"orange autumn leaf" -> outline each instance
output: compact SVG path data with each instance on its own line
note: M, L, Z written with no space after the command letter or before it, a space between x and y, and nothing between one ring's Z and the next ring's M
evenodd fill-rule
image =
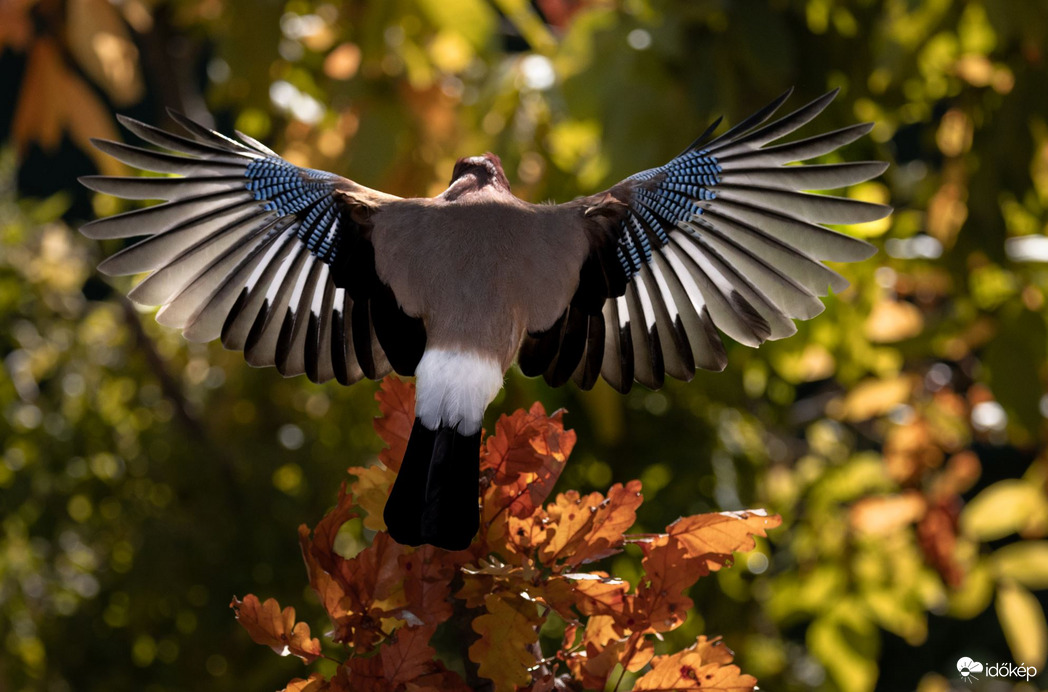
M581 545L567 560L567 565L574 566L601 559L617 552L623 544L624 533L635 523L637 509L643 501L640 480L632 480L624 486L620 483L612 486L592 517L589 529Z
M319 639L310 637L310 627L304 622L295 623L295 610L290 606L281 610L276 600L271 598L262 603L254 595L250 594L242 601L234 598L230 606L235 609L236 618L255 642L268 646L281 655L295 655L310 664L322 655Z
M310 585L318 597L322 605L338 628L338 624L343 618L345 614L345 609L342 605L342 601L345 596L345 592L335 579L319 565L312 551L308 527L302 524L299 528L299 537L300 545L306 567Z
M651 661L654 654L654 643L636 632L628 637L620 637L610 616L595 616L588 619L581 642L582 648L568 655L567 664L586 689L604 690L610 677L619 664L631 672L637 672L643 668Z
M89 140L94 137L116 140L120 139L112 116L90 86L66 64L61 47L51 37L41 37L34 42L29 52L26 69L17 101L11 133L20 154L24 154L30 143L36 143L46 151L53 151L60 144L63 132L68 131L72 141L91 158L101 172L108 175L119 175L126 172L124 165L93 147Z
M618 483L609 489L607 498L596 492L583 496L574 490L559 494L553 503L547 506L544 514L537 515L532 526L525 520L510 523L511 531L510 538L519 549L527 550L529 546L539 546L539 560L548 566L560 560L569 567L601 559L619 551L624 541L624 533L635 521L637 508L641 503L640 482L635 480L624 486Z
M574 431L565 431L563 427L563 411L558 411L548 417L541 403L535 402L529 411L518 410L511 415L502 415L496 423L494 435L487 438L485 447L482 453L482 469L493 469L496 473L496 478L500 480L510 479L522 473L533 473L545 465L548 459L563 461L569 456L575 441Z
M630 598L624 613L617 621L625 630L640 631L649 629L656 632L670 631L683 623L688 611L693 605L692 600L681 592L691 586L705 573L699 560L689 558L686 549L680 542L670 540L668 536L663 536L644 546L646 554L642 561L645 576L635 595Z
M310 674L309 679L301 679L297 678L290 681L281 692L330 692L331 686L327 679L318 673Z
M334 567L339 556L334 552L334 545L339 530L346 521L357 516L353 503L353 497L346 492L346 484L342 483L335 508L329 511L318 523L314 530L310 549L312 554L322 568L331 573L335 571Z
M530 647L538 641L537 626L537 612L534 604L519 598L506 599L490 593L485 599L486 612L473 620L472 629L481 636L469 648L469 658L478 664L480 675L493 681L495 692L509 692L532 681L532 676L528 669L536 663L536 658Z
M383 674L388 684L388 689L409 689L413 690L432 689L447 690L460 689L464 690L469 689L457 674L446 669L443 663L436 658L436 651L428 644L436 626L402 628L397 631L392 639L380 648L379 657L382 664Z
M351 559L346 559L334 551L334 541L339 528L353 513L343 487L338 505L320 521L311 540L306 527L300 528L300 540L312 586L331 616L336 626L333 638L336 642L349 643L362 650L370 650L384 635L382 619L393 615L398 606L383 602L392 595L402 582L399 573L398 558L410 549L396 543L384 532L377 533L373 543Z
M575 432L564 429L562 410L548 417L540 403L535 403L528 412L520 410L509 416L503 415L495 424L495 434L487 438L481 453L481 471L491 478L491 483L484 495L484 522L490 524L498 517L506 521L505 515L521 518L528 516L545 501L561 473L576 439Z
M543 564L549 565L559 558L567 558L582 544L591 526L595 512L604 499L602 495L596 492L583 496L576 491L570 490L557 496L554 502L546 506L547 532L539 551L539 557Z
M747 510L747 511L701 514L679 519L667 528L668 535L683 546L687 556L704 560L705 573L718 570L731 559L733 552L752 550L755 546L754 536L766 536L766 530L780 526L783 520L777 515L768 516L764 510Z
M573 600L576 607L581 614L590 616L621 613L624 606L627 592L630 586L629 582L615 578L611 578L601 571L596 573L570 574L552 578L551 582L562 580L570 584Z
M374 395L379 404L381 416L374 419L373 424L375 430L388 447L379 453L379 460L388 468L394 471L398 471L406 450L407 442L413 425L415 414L415 384L393 377L387 377L381 382L379 391Z
M635 692L747 692L754 689L757 681L751 676L742 674L738 667L730 664L731 652L716 642L708 642L705 637L699 637L698 643L688 649L675 654L655 657L652 662L652 669L637 680L633 688Z
M684 592L702 576L729 564L734 551L753 549L755 537L781 522L758 511L700 515L677 520L662 534L645 534L629 538L643 550L643 578L635 585L602 572L583 572L578 566L621 552L642 500L639 481L613 485L605 494L566 491L542 507L574 444L574 434L564 430L560 412L548 417L538 404L502 419L482 451L485 530L469 550L448 552L427 546L413 548L396 544L379 525L371 544L351 558L335 552L336 539L346 521L364 514L378 521L394 472L382 465L349 469L357 478L341 488L337 503L311 531L302 525L299 537L311 585L334 622L331 638L351 652L329 680L318 674L288 683L289 692L465 692L471 687L438 659L429 639L443 622L461 628L464 616L479 636L467 653L494 692L526 689L537 692L571 688L605 689L626 671L637 674L653 665L640 689L752 690L754 679L740 674L728 649L703 638L677 657L655 656L655 639L684 622L692 602ZM414 388L389 379L378 396L385 423L375 425L390 446L385 453L395 455L410 431ZM297 653L269 631L290 628L290 636L308 641L309 630L274 603L256 604L252 607L281 624L251 635L283 653ZM543 659L537 634L551 612L568 622L562 645L555 657Z

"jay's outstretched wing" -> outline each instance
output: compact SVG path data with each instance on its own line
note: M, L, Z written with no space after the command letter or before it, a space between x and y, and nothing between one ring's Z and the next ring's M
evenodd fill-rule
M85 177L80 180L93 190L129 199L160 199L163 203L92 222L80 229L90 238L105 239L149 236L105 259L99 269L112 276L150 272L129 294L137 303L162 306L156 317L160 323L181 329L191 341L209 341L219 337L227 348L244 351L248 363L257 366L274 365L286 376L304 373L316 383L335 378L346 385L365 377L378 379L392 370L412 375L426 343L422 322L402 314L390 289L376 278L368 223L372 212L397 199L329 173L296 167L246 135L238 143L172 111L171 116L187 133L176 135L124 117L120 122L141 139L178 154L168 153L105 140L94 140L95 147L136 168L183 177Z
M845 198L800 192L840 188L877 177L888 165L882 162L792 166L786 164L822 156L868 133L872 124L861 124L789 143L771 144L815 118L836 95L836 90L769 124L762 124L784 103L790 92L720 136L709 138L717 123L684 152L665 165L633 175L605 192L568 203L585 215L591 252L582 269L578 290L563 316L549 331L526 335L518 360L523 371L559 386L571 378L582 388L591 388L600 374L618 391L628 391L634 380L654 389L663 384L665 374L690 381L697 367L720 371L727 362L718 329L737 341L752 346L795 333L794 319L810 319L825 308L818 297L846 288L848 282L820 261L858 261L875 253L873 246L820 225L862 223L885 217L891 208Z

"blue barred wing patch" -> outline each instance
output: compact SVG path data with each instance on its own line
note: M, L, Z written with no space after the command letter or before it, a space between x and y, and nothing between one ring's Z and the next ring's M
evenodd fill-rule
M717 196L713 188L720 182L722 169L716 158L707 151L688 151L665 165L640 172L626 179L643 183L655 180L653 185L636 187L629 211L621 224L618 245L616 249L617 257L628 281L637 275L643 264L651 262L653 247L661 247L670 242L669 234L678 222L687 220L703 212L697 202L712 200Z
M298 167L280 158L267 157L254 160L246 167L247 189L252 191L256 200L265 202L264 209L284 215L294 215L300 219L296 233L310 252L326 263L331 264L337 255L339 231L339 202L332 194L339 176L323 171Z

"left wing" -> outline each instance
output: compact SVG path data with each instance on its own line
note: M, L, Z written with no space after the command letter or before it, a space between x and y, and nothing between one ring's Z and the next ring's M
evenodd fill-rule
M94 239L117 239L148 236L107 258L98 268L108 275L150 273L129 294L140 304L163 306L156 315L159 323L181 329L189 340L206 342L220 337L225 348L243 350L249 365L274 365L285 377L303 373L317 383L334 378L347 385L366 377L377 380L393 370L411 376L426 344L422 322L402 313L390 288L376 278L370 235L370 216L400 198L370 189L338 175L292 165L255 140L241 134L242 143L216 133L175 112L169 113L186 134L175 134L121 116L120 122L138 137L175 154L104 140L92 140L98 149L136 168L182 177L83 177L81 183L93 190L129 199L159 199L167 202L87 223L80 231Z
M559 321L550 330L526 336L517 361L526 375L542 375L554 387L571 379L586 390L602 375L618 391L628 391L635 380L654 390L662 385L666 374L689 381L697 368L720 370L726 366L726 354L717 330L750 347L797 332L793 319L809 319L825 309L819 297L845 288L849 283L821 261L859 261L876 252L870 244L824 227L825 223L850 224L878 220L891 212L890 207L844 198L800 192L844 187L876 177L888 167L882 162L789 166L785 164L821 156L868 133L872 124L861 124L783 144L770 144L809 122L825 108L838 92L833 91L763 127L790 92L718 137L708 138L717 123L680 155L663 166L637 173L606 191L565 204L582 216L581 231L587 234L591 250L581 270L578 290Z

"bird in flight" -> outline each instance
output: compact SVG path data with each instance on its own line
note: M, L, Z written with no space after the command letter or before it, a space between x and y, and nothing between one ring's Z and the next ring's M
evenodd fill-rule
M149 274L129 292L136 303L162 306L155 318L197 342L219 339L227 349L242 350L248 363L322 383L333 379L345 385L394 373L417 378L416 416L402 465L383 513L388 532L399 543L465 549L478 530L479 447L483 414L503 385L504 373L516 360L524 374L590 389L600 377L622 393L636 382L656 390L667 375L689 381L697 369L722 370L727 362L719 331L749 347L796 332L795 319L810 319L824 309L819 297L845 288L848 282L821 261L861 261L876 252L871 245L822 225L870 222L891 213L888 206L803 191L841 188L877 177L888 167L883 161L786 166L826 154L870 132L868 122L780 144L780 140L816 117L835 97L835 90L778 119L770 120L790 92L718 136L716 124L669 163L637 173L602 192L561 204L534 204L515 197L497 156L489 154L457 160L448 188L433 198L399 198L327 172L297 167L247 135L231 139L172 111L170 115L184 131L178 135L125 117L120 120L131 133L165 151L96 139L97 148L132 167L181 177L84 177L87 188L118 197L167 201L88 223L80 230L95 240L147 236L108 258L98 268L107 275Z

